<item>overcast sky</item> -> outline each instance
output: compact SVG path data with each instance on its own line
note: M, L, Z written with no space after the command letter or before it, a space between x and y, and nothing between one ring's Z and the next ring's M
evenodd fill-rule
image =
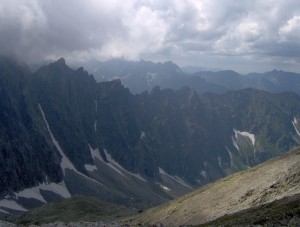
M266 71L274 69L280 69L300 72L300 0L128 0L124 1L120 0L0 0L0 53L17 57L28 63L43 60L54 60L60 57L66 58L67 62L72 64L90 60L104 60L112 58L123 58L133 60L141 60L164 61L171 60L181 66L189 65L202 66L212 68L232 69L239 72Z

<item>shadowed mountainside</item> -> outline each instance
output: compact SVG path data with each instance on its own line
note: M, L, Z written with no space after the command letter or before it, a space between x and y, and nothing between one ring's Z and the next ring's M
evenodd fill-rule
M27 67L9 59L0 59L0 165L4 167L0 169L0 215L7 215L28 210L52 201L79 195L93 196L103 200L132 207L147 208L180 196L200 186L216 180L229 174L248 168L287 151L300 143L300 97L292 93L271 94L267 92L250 89L228 92L221 95L209 93L199 94L189 87L184 87L178 90L154 88L150 93L146 92L134 95L121 84L120 80L98 83L82 68L74 70L67 66L64 59L44 66L34 73L30 72Z

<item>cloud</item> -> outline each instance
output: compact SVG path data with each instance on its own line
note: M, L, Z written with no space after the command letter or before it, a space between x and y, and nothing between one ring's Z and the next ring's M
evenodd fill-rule
M292 50L299 50L300 18L300 6L298 0L245 0L241 1L231 0L131 0L124 2L116 0L60 0L2 0L0 4L0 53L12 55L32 62L44 59L55 59L61 56L65 57L70 61L84 61L95 58L100 60L117 57L132 59L147 58L151 60L175 60L183 64L190 62L194 64L202 60L204 64L213 64L213 59L226 67L235 66L234 56L243 59L251 64L250 60L256 58L269 64L271 59L281 60L285 62L299 62L299 56ZM276 61L272 62L276 67ZM210 59L209 63L206 59Z
M284 41L289 40L299 40L300 38L300 13L299 16L294 16L290 19L280 28L279 33L282 38Z

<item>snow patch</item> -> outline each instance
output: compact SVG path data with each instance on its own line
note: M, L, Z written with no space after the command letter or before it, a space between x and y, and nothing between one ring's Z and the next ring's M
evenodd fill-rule
M161 168L159 166L159 174L165 175L172 179L173 180L184 186L192 189L192 187L186 183L183 179L176 175L174 176L172 176L167 173Z
M41 112L42 116L47 128L53 143L59 152L62 157L61 164L60 164L64 174L65 176L65 171L66 169L70 169L77 173L78 174L88 179L93 181L98 184L102 184L94 179L91 178L85 175L78 171L77 170L66 155L65 154L62 149L58 142L52 133L52 131L51 131L47 120L45 116L45 114L40 104L39 103L39 108Z
M125 172L130 175L135 177L145 182L147 182L147 180L146 180L139 174L135 174L128 171L122 167L119 163L115 161L107 151L108 150L104 149L104 152L106 156L106 158L109 163L106 163L109 165L122 175L126 177L124 174L119 171L119 169Z
M107 163L103 162L115 171L124 177L128 179L128 177L121 172L118 168L111 163Z
M152 83L154 79L155 79L158 74L156 73L147 72L146 76L148 87L150 84L151 83Z
M5 211L1 209L0 208L0 213L9 214L9 212Z
M0 201L0 206L1 208L5 208L18 211L28 211L28 210L21 206L15 201L6 199L4 199Z
M42 116L47 128L53 143L59 152L62 157L61 163L61 167L63 170L64 176L65 174L65 169L70 169L76 171L74 172L78 172L75 168L71 162L64 153L58 142L55 138L51 131L47 120L45 116L45 114L40 104L39 105L39 106Z
M159 167L159 174L162 174L170 176L170 175L167 174L163 169Z
M98 170L96 166L95 165L85 164L84 166L86 170L92 172L96 170Z
M252 134L248 132L245 131L243 132L233 129L234 130L236 139L237 139L237 134L239 134L243 136L248 137L251 141L254 147L255 143L255 138L254 134Z
M89 146L92 158L95 160L96 158L103 163L108 166L115 171L121 175L127 178L122 172L111 163L108 163L103 160L101 156L98 148L94 149L90 146L90 143ZM107 160L109 161L109 158L112 159L110 155L108 154L106 150L104 150Z
M96 158L101 161L104 162L101 156L98 148L94 149L90 146L90 143L89 146L92 158L95 160Z
M127 173L128 173L133 176L145 182L147 182L147 180L142 177L139 173L135 174L127 171Z
M140 138L141 140L145 138L146 137L146 133L143 131L141 131Z
M235 148L239 151L240 151L238 145L235 140L234 137L232 137L232 141Z
M50 191L58 195L59 195L64 198L70 198L71 196L71 195L66 186L64 181L63 181L59 183L55 183L53 182L49 184L45 184L45 183L39 185L39 188L46 191Z
M201 174L202 177L207 178L207 174L205 170L201 170L200 174Z
M111 164L123 170L125 170L119 163L115 161L107 151L105 148L104 151L107 161Z
M167 187L159 183L159 185L162 189L166 191L169 191L172 190Z
M300 133L298 129L297 128L298 121L295 117L292 123L297 134L300 136Z
M178 182L186 187L193 189L192 188L192 187L186 183L183 179L176 175L175 174L175 178L177 181Z
M23 198L36 199L44 203L47 203L43 196L42 196L40 192L40 188L38 187L34 187L32 188L28 188L21 191L17 193L15 193L15 195L17 198L21 197Z
M200 185L202 184L202 181L199 179L194 180Z
M119 163L115 161L107 151L105 148L104 151L106 158L108 162L108 163L104 161L100 154L99 150L98 148L94 149L89 145L89 146L92 158L95 160L96 158L100 161L108 166L121 175L127 178L128 178L126 175L121 172L122 171L123 171L145 182L148 182L139 174L135 174L128 171L122 167ZM95 167L97 168L96 165Z
M218 164L221 169L223 169L222 164L222 160L220 156L218 156Z
M230 165L232 169L233 166L233 156L231 152L227 147L226 145L225 147L226 149L229 154L230 160Z

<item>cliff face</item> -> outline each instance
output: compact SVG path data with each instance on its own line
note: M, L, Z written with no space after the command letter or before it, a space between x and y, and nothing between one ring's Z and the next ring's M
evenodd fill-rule
M39 182L46 181L46 175L47 180L57 182L62 179L62 172L60 168L60 157L58 153L49 142L37 104L37 100L33 93L33 89L30 84L30 72L24 67L7 59L1 59L0 64L0 131L0 147L1 151L0 156L0 194L4 194L13 191L32 186Z
M251 89L229 92L223 95L209 94L198 95L193 89L187 87L177 90L154 88L151 92L134 95L118 81L96 83L93 77L81 68L74 70L68 67L63 59L43 67L33 74L26 67L7 59L1 59L0 68L0 147L1 151L0 156L0 189L1 199L17 200L22 206L27 207L34 201L39 204L77 194L92 195L112 202L135 206L147 207L181 195L197 187L232 173L252 166L286 151L299 143L300 97L290 93L272 94ZM29 188L39 194L34 198L23 192ZM54 185L62 190L53 190Z

